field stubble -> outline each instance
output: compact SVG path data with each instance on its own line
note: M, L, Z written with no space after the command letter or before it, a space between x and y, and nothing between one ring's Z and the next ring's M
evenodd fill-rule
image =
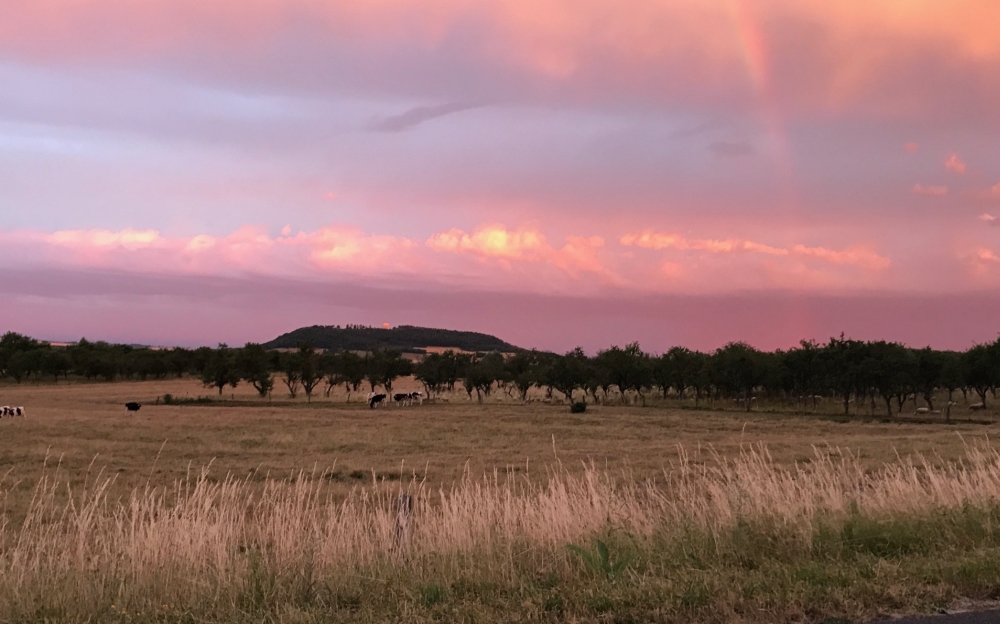
M726 622L808 621L937 608L959 598L996 599L1000 578L1000 462L985 438L992 426L841 422L813 417L597 406L581 416L550 406L450 404L382 410L328 403L241 407L148 405L153 397L199 390L189 379L163 383L5 387L3 401L30 407L29 418L3 423L5 522L1 536L2 620L194 621L529 620ZM395 547L395 496L403 490L416 495L412 540L405 554ZM147 403L138 415L126 415L121 403L134 399Z

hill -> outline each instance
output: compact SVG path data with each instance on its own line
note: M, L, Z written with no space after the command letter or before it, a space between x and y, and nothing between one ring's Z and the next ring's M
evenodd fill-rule
M331 350L366 350L391 348L406 352L421 352L428 347L444 347L458 350L483 352L488 351L515 352L518 348L494 336L482 333L410 326L404 325L389 329L359 326L317 326L300 328L284 334L265 344L265 348L294 348L304 342L314 347Z

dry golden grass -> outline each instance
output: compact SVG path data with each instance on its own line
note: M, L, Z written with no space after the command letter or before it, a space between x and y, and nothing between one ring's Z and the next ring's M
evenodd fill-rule
M710 465L692 465L686 458L655 482L585 466L576 474L554 470L543 483L513 475L465 479L449 488L431 489L424 483L359 486L343 498L322 478L300 474L284 481L207 480L203 474L166 488L141 487L119 501L108 500L109 480L98 476L80 488L67 488L60 471L44 476L36 486L23 524L0 531L0 571L5 589L0 618L14 620L85 618L134 621L255 620L286 621L438 619L443 615L495 620L551 618L588 619L612 610L668 621L797 621L806 608L817 614L876 615L888 607L910 609L1000 581L998 567L982 567L980 558L997 554L1000 489L1000 455L986 448L968 448L963 463L940 467L908 461L867 472L851 455L820 453L807 467L782 467L759 447ZM402 489L415 495L417 503L406 548L396 538L395 494ZM964 555L950 568L936 565L937 579L927 579L927 559L941 551ZM603 558L581 546L597 535L609 554ZM786 577L761 591L761 579L779 572ZM872 567L889 566L881 579L866 578Z
M339 398L263 404L242 388L222 404L154 405L156 396L211 395L191 379L141 383L0 386L0 402L27 406L29 417L1 421L4 521L0 535L1 621L231 622L592 620L738 622L819 621L828 616L859 617L936 608L962 597L991 598L1000 580L1000 459L988 445L994 424L838 421L834 416L698 411L673 407L597 406L573 416L565 406L490 401L480 406L455 395L446 403L374 410ZM394 498L404 490L417 496L410 545L404 554L395 545ZM127 399L145 403L138 415L124 411ZM611 553L603 562L598 543Z
M329 399L288 401L276 389L272 405L255 402L256 393L245 385L225 394L231 405L153 405L156 398L168 393L178 397L216 396L193 379L163 381L107 384L0 385L0 404L25 405L28 418L0 421L0 470L11 489L6 509L17 517L45 462L62 464L64 477L75 487L97 469L116 476L111 495L145 485L167 485L211 464L211 477L266 475L284 477L300 470L330 472L344 492L373 474L390 479L418 477L433 486L455 483L467 472L474 475L510 470L539 477L557 461L572 473L588 462L612 470L626 468L638 479L654 476L678 461L678 447L685 447L693 463L706 461L709 449L726 458L751 445L764 443L778 464L812 460L814 445L848 449L868 468L918 453L935 461L963 456L965 443L980 441L997 429L979 424L837 422L835 404L828 416L706 411L656 407L592 406L585 414L570 414L565 406L490 401L480 406L461 393L450 396L448 403L370 410L356 396L350 404L340 392ZM127 413L123 404L132 399L144 404L139 413ZM417 389L413 380L402 380L401 390Z

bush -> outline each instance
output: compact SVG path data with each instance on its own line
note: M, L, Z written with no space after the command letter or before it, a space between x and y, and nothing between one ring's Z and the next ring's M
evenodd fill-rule
M168 393L163 395L163 403L166 405L171 405L173 402L173 398L172 394Z
M571 413L582 413L586 411L587 407L586 402L575 402L571 404L570 409Z

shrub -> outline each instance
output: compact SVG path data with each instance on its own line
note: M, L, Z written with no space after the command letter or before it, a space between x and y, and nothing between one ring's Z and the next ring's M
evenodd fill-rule
M570 411L572 413L581 413L585 412L587 408L587 404L584 402L575 402L571 404Z
M174 399L173 398L172 394L168 393L163 395L163 403L166 405L170 405L172 404Z

